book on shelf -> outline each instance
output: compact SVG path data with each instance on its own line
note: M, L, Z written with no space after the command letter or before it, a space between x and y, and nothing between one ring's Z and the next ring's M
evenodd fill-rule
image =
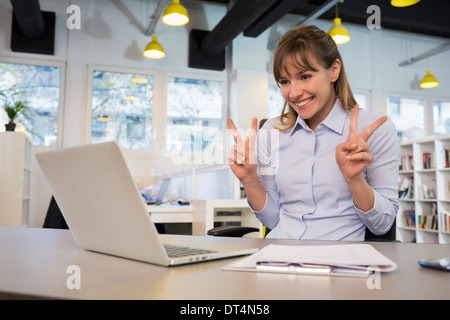
M418 216L418 229L434 230L438 230L438 216L435 214L423 214Z
M414 168L413 160L413 156L411 155L400 156L399 171L413 170Z
M423 169L429 169L434 168L433 157L433 156L431 152L424 152L422 153L423 159Z
M413 229L416 225L415 218L415 210L411 209L413 210L404 210L403 213L406 222L405 226L409 227L413 227Z
M438 212L437 207L437 203L435 202L433 202L431 206L431 213L437 216Z
M433 179L431 184L422 184L423 199L436 199L435 184L436 186L435 179Z
M414 178L415 177L411 176L409 177L405 177L400 184L399 187L398 191L399 195L399 199L414 199Z
M449 168L450 166L450 146L446 145L443 149L444 153L444 166L445 168Z
M442 230L446 232L450 232L450 212L444 212L442 213L443 221L443 226L441 226Z

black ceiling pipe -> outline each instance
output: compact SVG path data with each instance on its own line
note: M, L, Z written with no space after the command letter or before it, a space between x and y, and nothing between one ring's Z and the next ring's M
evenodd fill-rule
M247 28L265 12L273 6L278 0L238 0L224 17L211 32L204 37L200 45L201 50L204 55L209 57L213 57L221 53L234 38Z
M21 31L23 35L31 39L36 39L41 37L45 32L45 27L43 15L39 4L39 0L10 0L12 5L15 18Z

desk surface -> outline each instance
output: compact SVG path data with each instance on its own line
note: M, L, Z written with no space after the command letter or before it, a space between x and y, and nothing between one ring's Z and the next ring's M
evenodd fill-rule
M0 227L0 298L31 296L31 297L93 299L174 299L199 300L283 299L450 299L450 273L422 268L417 263L418 259L450 256L450 245L435 244L385 243L370 243L378 250L398 264L398 270L380 276L381 289L368 289L366 278L356 278L298 275L266 274L258 273L223 271L221 267L239 259L235 258L167 268L83 250L77 247L69 231L65 230ZM263 247L269 243L318 245L337 243L326 241L285 240L221 238L207 237L208 241L214 243L239 241L244 247ZM71 274L66 271L72 264L80 267L80 289L67 289L67 281ZM189 236L162 235L163 240L181 243L187 239L199 239Z

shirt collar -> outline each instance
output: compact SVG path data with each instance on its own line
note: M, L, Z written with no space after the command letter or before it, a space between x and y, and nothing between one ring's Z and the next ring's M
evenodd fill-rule
M329 114L322 122L322 124L339 134L343 134L345 123L347 117L347 113L343 108L341 102L339 98L337 98L335 103L332 109ZM301 128L308 130L310 130L309 126L306 124L305 120L298 115L296 121L290 132L291 135Z
M344 130L345 123L347 118L347 114L345 110L343 108L341 102L339 98L337 98L335 103L331 111L324 121L322 123L335 132L342 135Z

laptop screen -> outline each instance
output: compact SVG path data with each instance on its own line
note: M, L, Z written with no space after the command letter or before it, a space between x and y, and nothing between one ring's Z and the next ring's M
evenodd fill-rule
M166 178L168 179L164 179L161 184L160 187L156 200L158 202L162 202L167 190L168 186L170 182L170 178Z

